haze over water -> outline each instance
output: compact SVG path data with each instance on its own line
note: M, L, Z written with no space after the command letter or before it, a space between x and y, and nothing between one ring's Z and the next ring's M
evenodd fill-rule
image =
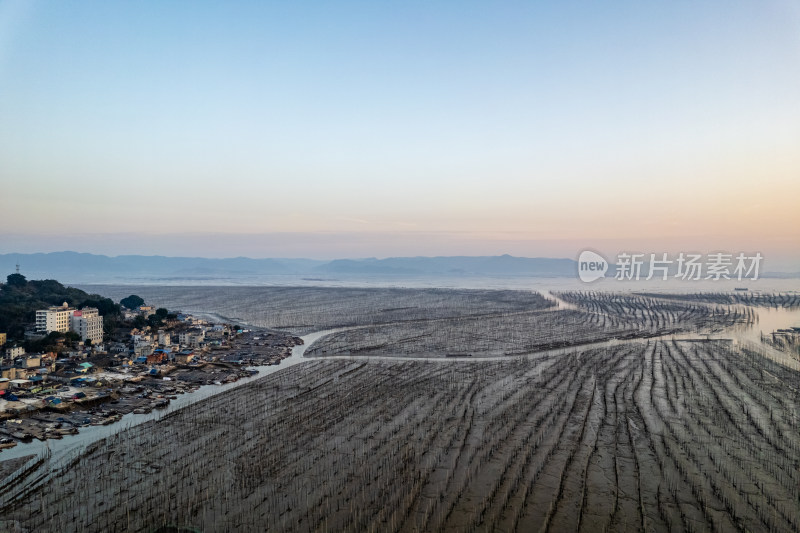
M259 2L72 3L0 1L0 179L0 253L72 250L97 253L219 257L378 257L428 255L501 255L574 258L579 250L663 252L697 251L762 252L779 272L800 272L800 180L800 7L792 1L639 3L634 2L374 3L351 1L323 4Z

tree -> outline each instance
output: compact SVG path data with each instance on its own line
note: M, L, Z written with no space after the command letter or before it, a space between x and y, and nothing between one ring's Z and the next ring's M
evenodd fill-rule
M97 308L100 315L106 317L110 317L113 315L119 315L120 311L119 305L114 303L112 299L100 297L96 295L90 295L90 297L84 300L79 307L93 307Z
M122 299L120 302L121 305L127 308L132 310L144 305L145 301L140 297L136 295L131 295Z
M26 277L18 273L14 273L7 276L7 285L14 287L24 287L27 283Z
M165 319L168 315L169 313L167 309L163 308L157 308L155 312L155 315L159 317L161 319Z

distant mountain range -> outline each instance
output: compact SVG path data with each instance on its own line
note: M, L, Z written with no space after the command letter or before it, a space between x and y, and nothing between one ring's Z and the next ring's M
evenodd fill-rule
M238 284L261 283L266 277L280 276L290 280L292 276L307 281L341 281L365 278L397 279L429 276L446 277L492 276L497 277L521 276L532 277L577 277L577 262L571 259L555 258L529 258L506 255L494 256L409 257L323 260L303 259L257 259L242 257L218 259L207 258L128 255L114 257L67 251L63 252L24 254L0 254L0 281L15 271L16 263L20 264L20 272L29 279L57 279L66 283L133 284L142 283L173 284L227 282ZM800 273L763 272L760 277L795 279L800 277ZM617 266L611 264L606 276L613 277Z
M423 276L428 275L451 276L516 276L575 277L577 263L572 259L528 258L507 255L497 256L415 257L352 259L341 259L330 261L306 259L255 259L243 257L221 259L130 255L112 257L76 252L55 252L27 254L0 254L0 278L15 271L16 265L20 264L20 272L29 279L57 279L72 283L129 282L155 280L165 281L174 280L243 279L267 275L346 276Z

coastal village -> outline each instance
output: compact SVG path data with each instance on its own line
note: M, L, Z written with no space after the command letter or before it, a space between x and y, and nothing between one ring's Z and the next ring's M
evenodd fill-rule
M24 337L29 345L46 338L55 338L56 348L45 352L29 353L19 342L10 342L6 332L0 332L0 450L34 439L45 440L79 432L80 426L113 424L129 413L142 414L167 407L178 395L193 392L202 386L229 383L258 373L253 367L278 364L291 355L292 347L303 342L300 338L273 331L257 331L226 323L216 323L190 314L154 308L132 294L120 307L120 322L113 328L106 327L98 309L93 307L74 307L66 303L36 310L35 323L26 325Z

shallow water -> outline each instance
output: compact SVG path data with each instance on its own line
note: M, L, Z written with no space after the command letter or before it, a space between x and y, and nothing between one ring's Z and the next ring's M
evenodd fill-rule
M590 290L630 292L639 291L656 291L685 293L706 292L730 292L737 288L745 288L754 292L800 292L800 278L761 278L757 280L707 280L687 281L674 279L630 280L617 280L613 278L605 278L589 283L582 282L576 277L504 276L404 276L383 277L377 276L309 278L301 276L285 275L275 276L259 276L235 281L225 278L203 280L177 279L161 282L146 279L98 284L74 284L78 288L102 294L106 288L118 288L124 291L136 286L164 287L173 286L187 287L191 286L218 287L243 286L262 287L266 286L299 287L424 288L554 290Z

